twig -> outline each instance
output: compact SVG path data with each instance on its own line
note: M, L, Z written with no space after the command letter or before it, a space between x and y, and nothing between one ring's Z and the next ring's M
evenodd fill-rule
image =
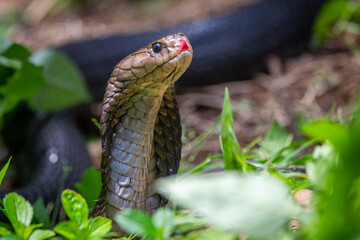
M271 161L270 160L266 155L262 148L261 147L259 148L262 153L273 169L274 168L275 168Z
M275 167L274 169L276 169L278 171L284 170L295 171L299 171L305 173L306 171L306 166L302 165L298 165L296 166L279 167ZM263 168L259 168L257 169L261 171L265 169Z

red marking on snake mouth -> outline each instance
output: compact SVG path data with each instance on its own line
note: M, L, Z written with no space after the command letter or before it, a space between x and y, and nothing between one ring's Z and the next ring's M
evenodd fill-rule
M189 49L189 46L185 40L181 39L180 40L180 52L184 51Z

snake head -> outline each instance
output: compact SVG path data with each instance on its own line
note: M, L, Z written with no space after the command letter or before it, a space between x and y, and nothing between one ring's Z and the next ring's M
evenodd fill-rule
M129 55L119 62L114 69L108 82L103 101L103 111L100 123L102 124L113 118L116 119L125 111L126 107L121 106L130 100L131 97L136 95L144 99L144 95L149 96L157 96L161 98L168 87L176 81L185 71L189 66L192 59L193 51L188 39L183 33L176 33L159 39L153 42ZM105 124L101 131L102 136L107 128Z
M129 55L117 64L113 72L109 81L118 82L115 86L122 87L124 84L133 89L130 85L135 87L139 90L150 87L150 85L157 86L161 85L167 87L178 79L190 65L192 58L193 51L188 39L183 33L176 33L159 39L140 49Z

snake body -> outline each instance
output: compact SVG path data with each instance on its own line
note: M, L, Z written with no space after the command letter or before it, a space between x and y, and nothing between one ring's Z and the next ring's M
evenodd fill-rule
M84 138L73 122L66 113L62 112L50 114L32 112L23 106L5 121L6 127L2 132L2 137L5 138L10 152L14 154L15 165L16 163L23 172L17 176L17 181L27 183L16 189L16 192L31 202L35 202L38 197L42 197L45 203L54 201L60 189L65 188L72 188L74 183L80 181L83 173L91 164L89 156ZM63 182L65 167L66 165L71 171ZM10 190L0 192L0 198L3 198Z
M104 97L101 120L102 152L102 189L99 200L92 215L104 215L113 219L117 211L127 208L135 208L151 213L160 206L166 204L166 200L154 191L152 184L156 178L176 173L179 165L181 148L181 127L178 110L175 98L174 84L189 66L192 59L192 47L184 34L176 33L162 38L129 55L117 64L108 81Z
M78 66L91 86L90 90L95 99L101 100L106 83L100 80L107 78L113 67L118 61L130 53L132 49L138 49L154 39L176 32L182 32L188 36L196 53L191 65L177 85L182 86L196 86L248 79L255 73L266 70L266 58L270 55L277 55L284 58L300 54L306 49L311 35L311 28L317 13L326 0L260 0L250 5L241 7L229 13L222 15L200 20L190 23L167 28L133 34L121 34L82 41L60 46L59 50L68 55Z

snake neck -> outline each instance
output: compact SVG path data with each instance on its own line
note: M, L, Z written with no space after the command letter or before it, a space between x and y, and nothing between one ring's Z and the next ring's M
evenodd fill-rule
M102 155L103 159L102 164L103 174L102 178L103 184L102 194L106 212L106 216L114 219L116 212L128 208L134 208L143 210L150 213L160 205L160 196L153 191L152 184L155 179L157 174L154 141L153 143L155 123L161 103L166 87L160 85L158 88L148 89L144 92L139 92L127 98L123 104L114 108L107 121L102 122L102 126L106 129L103 136L103 151Z

